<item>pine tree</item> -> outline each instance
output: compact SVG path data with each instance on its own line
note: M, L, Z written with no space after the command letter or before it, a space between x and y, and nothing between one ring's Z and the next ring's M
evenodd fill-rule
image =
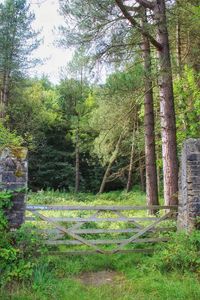
M37 48L39 44L39 40L37 38L39 33L34 31L32 27L32 23L35 17L33 13L30 12L30 5L28 5L26 0L7 0L2 4L0 4L0 88L1 92L0 99L0 117L4 117L6 113L6 110L9 102L9 98L11 86L24 71L29 67L33 65L36 61L30 59L30 55L33 50Z

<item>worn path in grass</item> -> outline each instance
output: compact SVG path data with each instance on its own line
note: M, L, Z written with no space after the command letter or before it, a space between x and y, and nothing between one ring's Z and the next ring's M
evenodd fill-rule
M125 277L120 273L115 271L111 271L105 270L104 271L92 272L85 272L76 277L77 280L84 285L96 287L101 286L107 284L112 284L113 286L113 287L117 284L121 284L125 279Z

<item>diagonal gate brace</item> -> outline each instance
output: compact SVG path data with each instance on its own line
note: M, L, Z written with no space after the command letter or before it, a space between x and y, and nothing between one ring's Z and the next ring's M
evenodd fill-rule
M171 211L169 212L160 218L152 224L148 226L143 229L142 229L136 234L128 239L127 239L120 244L121 245L117 247L117 248L113 250L113 253L115 253L123 249L124 246L132 242L137 239L137 238L141 236L148 231L153 228L158 224L164 220L170 217L173 213Z
M61 226L56 222L50 218L47 217L35 211L33 212L32 210L32 214L33 214L43 220L47 222L52 224L53 223L55 228L56 228L61 231L67 234L77 240L81 242L81 243L93 248L98 252L103 254L107 252L103 250L90 243L89 241L76 234L62 226Z

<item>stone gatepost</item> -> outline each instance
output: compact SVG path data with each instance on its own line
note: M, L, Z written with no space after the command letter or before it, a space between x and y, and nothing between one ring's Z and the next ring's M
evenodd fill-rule
M24 222L25 208L25 199L27 186L28 172L27 149L22 147L14 147L12 148L5 148L0 151L0 190L13 191L13 195L12 199L11 208L5 210L6 214L9 223L9 227L14 229L19 227Z
M180 205L178 213L178 229L184 229L188 231L195 229L200 229L200 139L189 139L184 142L181 159L181 163L179 177L179 205Z

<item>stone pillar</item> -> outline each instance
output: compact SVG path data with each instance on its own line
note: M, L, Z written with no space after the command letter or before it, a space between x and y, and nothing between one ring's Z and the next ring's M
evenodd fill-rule
M188 231L195 229L200 229L200 139L189 139L184 142L181 158L181 163L179 175L179 199L178 222L178 229L184 229Z
M5 190L9 191L9 190L13 191L12 204L11 208L7 209L5 211L9 224L9 228L18 228L24 222L25 208L25 200L27 184L28 174L27 151L27 149L22 147L14 147L12 148L5 148L0 151L0 190Z

